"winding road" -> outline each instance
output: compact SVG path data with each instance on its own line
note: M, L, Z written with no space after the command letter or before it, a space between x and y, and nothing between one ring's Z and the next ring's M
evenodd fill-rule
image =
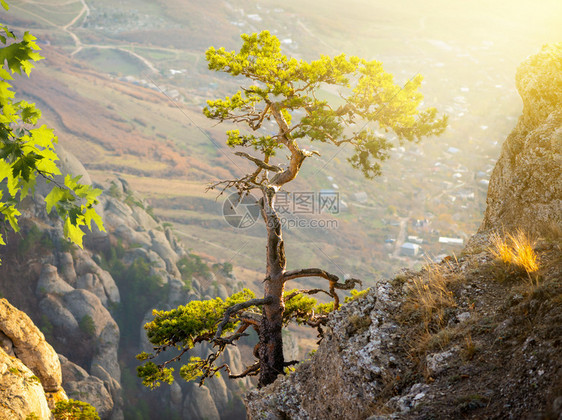
M154 64L145 57L123 46L92 44L83 44L77 34L71 28L83 17L87 18L90 14L90 9L85 0L72 0L59 3L56 6L61 6L73 4L78 2L82 4L82 8L72 20L63 26L57 24L44 17L30 11L20 6L13 5L13 7L35 17L40 20L65 32L71 37L75 45L75 49L69 55L73 56L85 48L110 49L118 50L126 53L142 62L151 72L156 73L159 71ZM25 1L26 4L35 5L53 6L53 4L44 2L29 0L31 1ZM170 49L162 49L166 51Z

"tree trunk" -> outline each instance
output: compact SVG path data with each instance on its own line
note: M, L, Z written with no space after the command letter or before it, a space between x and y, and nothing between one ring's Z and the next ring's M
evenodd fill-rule
M283 315L285 306L283 301L284 281L283 277L286 267L286 262L280 220L274 208L275 189L271 187L264 190L264 197L261 202L262 212L268 235L266 250L267 256L267 263L264 293L264 298L271 296L274 302L263 306L263 314L259 332L260 343L259 347L260 369L260 375L258 387L266 386L274 382L278 375L284 373L284 361L282 337Z

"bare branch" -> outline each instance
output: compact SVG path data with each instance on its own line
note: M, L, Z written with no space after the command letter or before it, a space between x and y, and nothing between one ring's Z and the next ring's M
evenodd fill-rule
M231 317L231 316L244 309L246 309L252 306L256 306L268 304L273 302L273 297L269 296L265 298L258 298L247 300L249 301L239 303L229 307L225 312L222 320L218 326L213 341L220 341L222 333L224 328L228 323Z
M331 296L329 292L323 289L322 289L316 288L318 289L299 289L286 296L284 300L288 301L302 293L302 294L306 294L311 295L319 293L324 293L329 296Z
M229 378L232 379L236 379L243 378L247 376L255 376L259 373L259 369L260 365L258 361L252 365L248 367L241 373L237 375L231 375L229 370Z
M321 277L331 281L337 282L340 278L338 276L331 274L321 269L317 268L308 268L306 269L301 269L289 271L285 272L283 277L284 281L288 281L293 279L305 277Z
M339 297L336 292L336 289L341 290L351 290L357 284L362 285L361 280L351 278L346 280L342 283L338 283L339 277L335 275L318 268L308 268L306 269L301 269L285 272L283 276L283 281L285 282L293 279L305 277L318 277L323 278L329 281L329 294L334 300L334 309L338 309L339 305Z
M257 165L259 167L266 170L278 173L283 171L283 169L277 166L269 164L244 152L235 152L235 155L243 157L251 161Z
M251 122L249 124L251 128L255 131L259 129L260 128L263 121L269 110L270 106L268 103L265 107L261 114L257 120L257 123Z

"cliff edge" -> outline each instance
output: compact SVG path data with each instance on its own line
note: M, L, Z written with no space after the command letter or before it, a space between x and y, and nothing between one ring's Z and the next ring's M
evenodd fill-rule
M393 279L381 281L362 298L345 305L331 316L324 337L315 354L297 366L295 371L263 389L250 392L246 398L249 419L341 419L530 418L562 419L562 169L561 155L562 133L562 47L561 43L543 47L540 53L526 60L517 71L517 85L524 102L523 114L505 143L490 182L487 211L479 232L458 258L447 257L442 263L428 265L418 272L404 271Z
M545 46L538 54L530 57L519 66L516 76L517 87L524 105L523 112L515 128L503 144L502 151L491 176L487 199L487 207L480 231L504 227L508 229L515 227L539 234L562 224L562 42Z

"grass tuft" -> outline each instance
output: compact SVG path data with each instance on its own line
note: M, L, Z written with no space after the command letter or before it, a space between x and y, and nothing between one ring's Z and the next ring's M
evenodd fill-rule
M429 264L426 268L426 272L424 276L414 278L410 287L410 298L408 302L408 307L420 313L426 329L428 329L431 322L435 320L439 327L443 327L444 317L444 311L446 308L455 307L456 303L452 292L448 287L450 280L444 275L443 268L436 264Z
M492 245L490 250L496 259L507 265L513 266L522 269L526 272L531 283L535 286L538 282L538 276L534 275L539 269L539 261L534 249L535 242L522 230L518 230L514 235L508 234L506 239L497 233L492 234L491 241Z

